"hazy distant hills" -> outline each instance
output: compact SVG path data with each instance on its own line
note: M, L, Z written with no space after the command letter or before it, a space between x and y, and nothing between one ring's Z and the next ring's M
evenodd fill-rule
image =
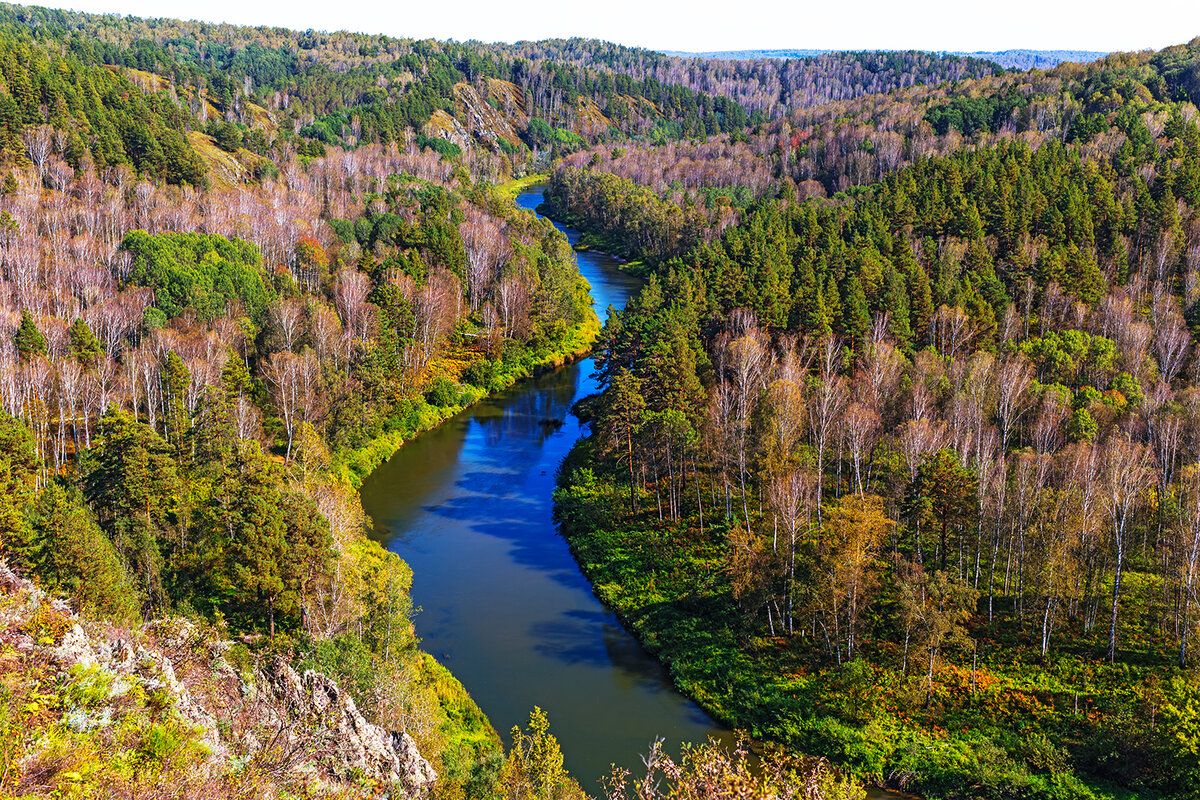
M1005 68L1022 70L1033 69L1047 69L1064 62L1083 63L1094 61L1105 56L1107 52L1072 50L1040 50L1013 49L997 52L955 52L954 55L967 56L993 61Z
M1083 63L1093 61L1104 56L1106 52L1074 50L1042 50L1012 49L998 52L983 52L945 51L945 54L969 57L995 62L1006 69L1025 70L1035 68L1049 68L1064 62ZM819 49L784 49L780 50L750 50L720 51L693 53L674 51L668 51L667 55L738 60L766 58L779 58L783 59L812 57L840 51Z

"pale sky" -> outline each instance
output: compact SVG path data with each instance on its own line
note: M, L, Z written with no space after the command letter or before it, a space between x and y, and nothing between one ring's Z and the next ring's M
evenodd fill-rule
M721 0L608 0L590 3L573 0L423 0L386 3L364 0L323 0L319 2L285 2L281 0L206 0L202 3L165 0L74 0L65 4L52 0L45 4L85 11L321 30L346 30L404 37L511 42L524 39L581 36L654 49L696 51L793 48L842 49L1002 50L1015 48L1096 50L1100 51L1154 49L1200 37L1200 0L1068 0L859 0Z

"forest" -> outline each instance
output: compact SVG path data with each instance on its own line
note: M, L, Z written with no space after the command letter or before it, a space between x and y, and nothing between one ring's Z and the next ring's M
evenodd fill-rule
M1196 58L1196 45L1021 77L1024 89L999 78L971 97L887 98L916 128L873 182L850 178L806 188L786 154L766 140L604 148L567 158L552 177L547 204L603 241L622 242L649 277L645 288L602 331L596 360L605 391L578 407L594 430L563 467L557 501L564 532L600 595L668 665L676 682L724 720L774 742L831 759L864 778L936 797L1191 796L1197 760L1194 742L1197 528L1196 307L1200 261L1195 237L1200 127L1181 58ZM845 121L806 129L791 141L828 154ZM1075 109L1039 129L1029 111L1043 102ZM857 160L843 151L825 169L854 174ZM887 129L877 121L862 141L878 142Z
M247 659L290 652L350 684L377 720L424 729L422 744L431 754L446 751L437 768L447 787L495 781L499 746L485 719L452 679L418 651L411 627L407 565L370 540L354 486L404 441L495 389L584 347L597 326L563 237L485 188L458 184L439 155L376 147L284 166L289 184L202 192L149 181L130 172L82 173L60 189L39 180L34 165L10 171L2 212L6 233L0 355L4 492L0 494L4 560L84 613L120 626L176 614L205 621L239 642ZM417 683L406 695L393 692L395 682Z
M110 67L82 37L75 47L47 47L47 32L22 28L14 19L0 36L6 117L0 222L3 238L0 326L0 548L7 567L32 578L92 623L137 631L145 620L183 617L210 626L210 635L235 641L232 659L248 670L280 653L343 681L374 722L415 732L448 793L479 794L500 778L500 740L458 682L419 648L411 624L409 567L370 539L355 486L406 440L488 393L585 348L598 327L566 240L469 175L470 165L416 145L416 137L300 155L293 146L257 146L230 108L219 128L200 124L209 101ZM80 741L70 727L43 727L35 697L56 695L51 675L40 666L4 673L2 794L52 787L109 759L59 765L40 777L15 767L66 743L83 755L103 740ZM256 796L268 786L297 788L295 775L261 765L235 787L209 788L222 796ZM130 791L171 779L116 770L93 775L92 785ZM286 744L267 740L252 763L273 765ZM254 128L261 141L273 125Z
M489 44L107 16L0 5L0 661L0 795L153 797L170 785L192 796L370 796L406 790L342 771L280 710L249 739L221 729L216 749L172 709L171 686L109 704L93 669L64 670L56 659L82 635L106 642L165 643L164 623L200 632L172 657L261 683L285 662L335 679L368 723L411 737L436 774L432 797L862 797L862 782L937 797L1191 797L1200 778L1195 651L1200 625L1200 238L1200 43L1017 72L985 59L909 51L740 59L675 56L585 39ZM603 786L577 784L541 708L502 740L463 686L417 639L410 567L378 543L357 491L365 479L415 437L489 396L591 353L602 390L573 407L590 428L557 473L556 520L593 589L701 708L746 738L731 749L710 741L676 754L651 738L639 772L617 766ZM613 253L645 284L602 328L567 236L512 199L544 179L545 214L584 232L576 247ZM564 421L539 420L548 438Z

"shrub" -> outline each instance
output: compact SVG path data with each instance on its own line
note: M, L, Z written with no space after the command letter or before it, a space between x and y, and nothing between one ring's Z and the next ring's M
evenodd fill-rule
M433 381L425 394L426 402L435 407L443 408L459 405L460 397L459 386L447 377L441 376Z
M486 389L490 389L497 376L497 363L487 359L483 359L473 363L464 370L462 374L463 381L471 385Z

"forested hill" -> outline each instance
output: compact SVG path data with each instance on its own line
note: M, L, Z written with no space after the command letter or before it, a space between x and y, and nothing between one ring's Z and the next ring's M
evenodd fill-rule
M1198 777L1196 655L1200 598L1200 112L1200 40L1155 53L1113 54L1096 63L987 78L956 89L913 90L799 113L761 138L596 151L564 160L547 193L551 207L606 241L624 241L652 274L641 294L608 320L596 359L606 391L580 405L596 432L563 471L558 513L597 590L669 664L677 681L722 718L792 748L829 756L861 774L936 798L1191 797Z
M266 46L193 52L194 62L122 37L129 20L93 17L94 31L39 24L37 14L7 6L0 30L0 561L51 597L67 600L94 641L145 637L151 620L188 618L203 649L233 647L227 659L247 675L279 656L332 677L346 694L323 703L353 703L380 730L409 730L449 796L488 796L503 762L499 738L456 680L418 647L409 616L410 570L369 538L354 483L409 438L491 391L587 349L598 324L565 237L488 185L526 166L527 149L462 151L403 128L353 141L353 120L333 145L298 131L355 95L258 91L245 73L269 63ZM287 718L267 700L245 703L268 715L223 726L203 752L163 699L140 688L94 720L48 662L47 650L29 650L11 635L20 626L42 648L59 648L72 628L59 614L40 613L32 624L6 615L0 640L0 797L90 792L143 797L176 775L237 756L238 796L262 796L261 771L288 796L312 791L293 749L346 744L288 745ZM382 792L367 769L344 771L372 797ZM315 76L340 74L312 64L287 79L302 87ZM88 672L106 688L111 674Z
M926 158L1016 137L1036 147L1051 140L1064 141L1087 152L1125 161L1148 138L1157 138L1171 115L1191 116L1200 97L1196 66L1200 61L1200 40L1155 52L1116 53L1089 64L1061 64L1053 69L1004 74L936 86L917 86L814 107L792 109L786 117L741 135L712 137L702 142L618 142L597 144L585 154L567 154L562 163L633 180L662 196L673 196L680 206L726 220L757 198L783 196L835 196L881 180L899 168Z
M1107 53L1099 51L1067 50L1043 50L1011 49L997 52L955 52L956 55L985 59L996 62L1005 68L1023 71L1030 69L1048 69L1065 62L1076 63L1088 63L1104 57Z
M202 182L204 147L186 134L203 130L230 152L240 146L263 157L285 146L313 156L326 146L403 140L410 129L434 144L441 138L462 149L475 145L520 162L531 149L569 151L600 139L628 136L661 140L733 132L785 114L788 110L923 83L935 84L992 74L998 68L990 62L920 53L832 54L802 61L720 62L677 58L581 38L500 45L409 40L377 35L320 32L95 15L33 7L1 5L0 37L11 54L2 69L14 107L0 110L9 139L41 121L79 134L69 136L72 158L87 149L100 164L126 163L174 182ZM130 117L128 121L98 119L116 114Z
M800 109L916 85L932 85L987 76L1002 71L998 65L981 59L915 51L844 51L815 53L809 57L793 59L770 57L741 58L707 57L686 54L666 55L589 40L569 40L514 45L519 52L542 52L584 63L605 63L610 69L636 77L652 76L664 84L685 86L695 90L726 95L752 111L774 119L793 109Z
M523 165L531 151L572 150L600 137L705 135L742 129L749 121L748 110L728 98L661 81L652 75L631 76L564 60L525 58L508 48L478 44L391 39L387 37L113 17L7 5L0 7L0 66L4 79L0 116L5 148L20 152L20 135L43 123L63 132L59 151L74 169L85 150L100 167L122 163L171 182L202 183L205 178L201 132L230 154L240 149L276 161L286 151L319 156L325 147L406 141L412 135L445 153L475 147Z
M1087 63L1103 57L1107 53L1099 51L1010 49L1002 51L941 51L946 55L996 63L1004 69L1015 69L1023 71L1029 69L1046 69L1064 62ZM830 55L846 55L841 51L814 49L772 49L762 50L715 51L694 53L675 51L669 51L670 55L688 58L700 58L726 60L793 59L810 59Z

